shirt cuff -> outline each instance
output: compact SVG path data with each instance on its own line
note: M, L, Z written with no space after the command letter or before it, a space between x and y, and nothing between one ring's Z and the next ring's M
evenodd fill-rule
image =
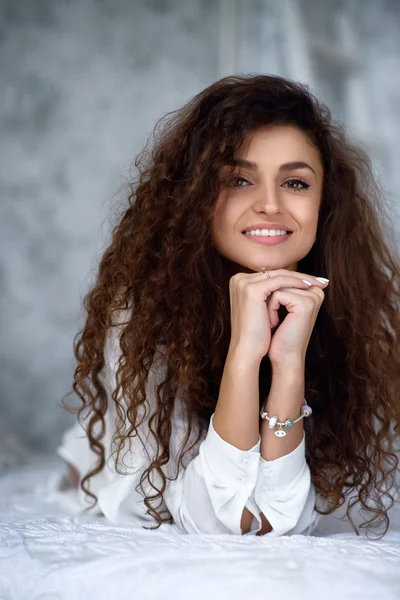
M306 503L310 492L311 482L310 471L305 456L305 434L303 433L302 441L291 453L268 462L260 456L259 472L254 491L255 502L271 525L272 531L267 534L272 537L283 535L294 528L298 522Z
M305 432L299 445L293 451L286 455L271 461L266 461L260 454L260 464L259 475L257 485L262 491L279 491L280 488L284 488L293 482L307 465L305 457Z
M258 476L260 459L261 435L255 446L248 450L242 450L222 439L215 430L213 424L214 413L210 420L208 432L206 437L202 444L201 451L216 479L226 486L238 490L245 488L253 490Z

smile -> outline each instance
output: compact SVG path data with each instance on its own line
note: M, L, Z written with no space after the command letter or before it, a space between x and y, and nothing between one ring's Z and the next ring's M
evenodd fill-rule
M249 241L264 245L276 245L282 243L288 239L292 234L292 232L282 235L268 236L256 235L252 235L244 233L243 234Z

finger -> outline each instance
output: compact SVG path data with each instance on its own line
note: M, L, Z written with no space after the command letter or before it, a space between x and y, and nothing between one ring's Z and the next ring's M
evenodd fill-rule
M291 287L296 286L306 288L311 287L311 282L304 281L299 278L291 276L281 275L275 277L267 278L262 273L261 276L244 277L240 276L248 274L235 274L230 281L230 289L233 291L238 291L241 293L245 291L248 292L256 290L257 294L260 293L264 294L265 299L274 291L283 287Z
M273 293L268 304L268 312L271 324L275 328L279 323L279 317L278 313L280 306L284 305L289 312L300 303L303 305L306 311L312 314L317 314L325 296L324 292L315 286L313 289L304 290L296 288L281 288ZM303 297L301 301L299 301L299 297Z
M313 287L308 280L303 280L299 278L286 275L280 275L275 277L268 279L269 284L266 288L266 294L267 296L265 300L268 306L270 300L271 294L279 289L287 289L292 288L296 285L296 289L301 289L305 290L309 289ZM258 280L262 282L264 280Z
M275 277L279 275L288 276L292 276L297 277L301 279L305 279L309 280L312 284L322 288L323 289L329 284L329 280L325 281L327 282L319 281L315 276L308 273L304 273L300 272L287 270L283 269L279 269L275 270L270 270L268 271L270 278ZM259 273L265 276L267 275L264 272Z
M231 293L234 295L251 294L255 293L258 298L262 295L264 300L268 306L270 294L279 289L292 287L306 289L313 287L312 282L308 279L303 280L297 276L291 275L277 275L273 277L267 278L264 273L251 274L237 273L230 280L229 284ZM314 288L322 290L321 283Z
M325 292L322 290L317 286L311 286L306 289L294 288L285 288L283 287L276 291L288 291L300 294L301 295L307 295L312 294L322 301L325 297Z
M268 297L272 292L282 288L298 287L304 289L310 289L313 285L309 278L304 280L300 278L294 276L284 275L278 275L274 277L267 278L262 273L263 277L251 280L243 281L242 280L241 285L246 286L253 286L253 285L258 287L260 283L264 284L266 297Z

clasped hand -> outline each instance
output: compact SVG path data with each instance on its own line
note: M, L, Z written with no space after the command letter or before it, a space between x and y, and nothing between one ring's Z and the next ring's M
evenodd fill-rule
M319 310L325 297L324 289L329 284L321 282L311 275L283 269L268 272L271 278L267 278L264 272L246 273L238 273L231 277L229 284L231 312L231 347L240 348L246 357L260 360L268 353L272 365L283 365L293 360L304 361L308 345ZM279 325L279 307L284 305L288 313ZM307 284L302 280L308 280L312 285ZM272 333L272 328L278 328Z

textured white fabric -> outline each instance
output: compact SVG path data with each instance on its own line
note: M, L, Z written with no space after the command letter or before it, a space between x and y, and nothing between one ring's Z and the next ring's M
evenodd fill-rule
M274 529L266 535L274 537L289 533L310 533L315 526L319 516L314 509L315 494L305 456L305 438L291 454L272 461L265 461L260 454L261 437L254 447L248 450L241 450L222 439L214 429L212 414L207 433L203 432L200 440L183 460L184 468L175 480L177 456L186 432L186 427L179 398L176 398L170 449L170 462L162 469L169 479L159 511L168 508L177 526L185 533L242 533L240 524L245 506L254 516L249 532L244 535L255 535L262 527L260 512L264 513ZM116 386L116 365L120 355L119 328L112 328L105 349L106 368L103 380L109 399L106 417L106 432L102 442L105 446L107 463L102 471L90 479L90 488L98 498L98 504L87 512L94 514L104 514L110 522L116 523L134 519L140 524L147 526L156 524L155 518L148 514L139 486L140 476L150 463L150 458L156 455L156 441L148 426L148 419L156 410L155 390L165 374L162 352L158 353L150 370L146 391L149 414L139 429L139 435L131 440L131 446L121 453L126 474L119 474L115 468L115 458L110 455L116 449L112 439L116 426L116 414L111 395ZM97 457L91 450L83 428L77 421L64 435L57 453L83 476L96 464ZM64 505L70 503L77 512L88 507L90 502L80 488L74 492L70 490L65 491ZM142 483L147 495L155 494L147 479ZM161 477L153 472L152 480L160 489ZM190 439L190 446L195 440L198 433L194 430Z
M176 524L162 524L158 530L145 530L133 519L120 524L112 524L102 515L70 515L52 500L52 487L62 468L62 460L54 456L37 464L16 468L0 476L0 600L205 600L264 600L269 598L303 600L398 600L400 596L400 510L391 509L391 526L384 538L378 541L367 539L363 529L357 537L347 520L341 520L344 507L335 514L322 518L311 535L287 535L278 537L225 534L184 534Z

